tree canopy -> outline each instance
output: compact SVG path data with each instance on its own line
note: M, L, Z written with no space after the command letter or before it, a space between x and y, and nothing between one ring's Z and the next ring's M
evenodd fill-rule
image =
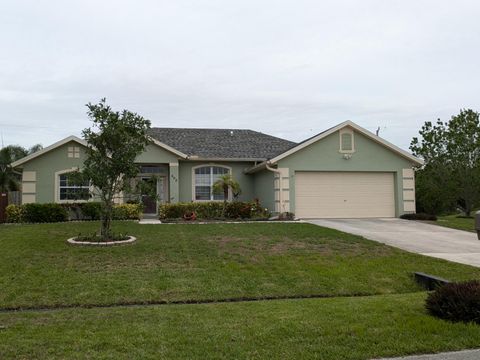
M417 172L417 201L420 209L432 213L437 213L450 210L456 207L461 208L468 217L473 208L480 204L480 118L479 113L469 109L462 109L459 114L454 116L447 122L442 122L439 118L436 123L426 122L419 132L421 138L414 137L410 147L414 155L424 158L425 165Z
M93 126L83 130L82 134L87 143L87 156L82 169L82 176L88 178L91 184L95 188L102 203L102 224L101 235L103 239L108 239L111 235L111 227L112 213L115 196L130 189L131 179L138 174L139 169L135 162L136 157L143 152L146 146L150 141L147 132L150 127L150 121L135 113L125 110L121 112L114 111L106 103L106 99L102 99L98 104L87 104L88 110L87 114L92 121Z
M19 145L10 145L0 149L0 192L14 191L18 191L20 187L19 184L20 178L20 174L16 172L12 167L11 164L16 161L24 157L37 151L42 149L42 144L37 144L28 149L25 148Z

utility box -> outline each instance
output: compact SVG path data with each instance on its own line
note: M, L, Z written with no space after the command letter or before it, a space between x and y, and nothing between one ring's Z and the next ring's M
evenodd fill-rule
M475 228L477 232L477 236L480 241L480 211L477 211L475 215Z

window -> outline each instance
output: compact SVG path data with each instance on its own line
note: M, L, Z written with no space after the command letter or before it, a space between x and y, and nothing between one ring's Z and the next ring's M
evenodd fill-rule
M80 156L80 147L76 146L70 146L69 145L67 155L68 153L68 158L79 158Z
M140 167L140 171L138 171L142 174L165 174L169 171L167 171L168 167L167 166L159 165L143 165L141 166Z
M87 181L83 183L77 183L67 174L60 174L59 177L59 200L63 201L70 200L89 200L89 182Z
M227 174L231 171L227 168L218 166L203 166L194 169L194 200L197 201L220 200L224 200L224 194L212 194L212 188L213 184L223 175Z
M340 131L340 152L345 153L351 153L355 151L354 148L354 138L353 131L347 129L345 130Z

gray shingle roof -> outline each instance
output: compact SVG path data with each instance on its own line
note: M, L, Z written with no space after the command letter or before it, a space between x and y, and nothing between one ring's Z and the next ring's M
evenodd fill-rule
M283 139L250 130L238 129L208 129L186 128L152 128L150 131L150 136L190 156L197 156L202 158L251 159L268 159L283 152L296 145L296 143Z

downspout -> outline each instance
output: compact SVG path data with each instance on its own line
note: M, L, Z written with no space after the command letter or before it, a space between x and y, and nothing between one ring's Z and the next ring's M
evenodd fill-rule
M280 170L270 167L270 166L267 162L266 164L266 169L275 173L279 175L279 216L282 212L283 208L283 196L282 191L283 193L282 184L282 178Z

